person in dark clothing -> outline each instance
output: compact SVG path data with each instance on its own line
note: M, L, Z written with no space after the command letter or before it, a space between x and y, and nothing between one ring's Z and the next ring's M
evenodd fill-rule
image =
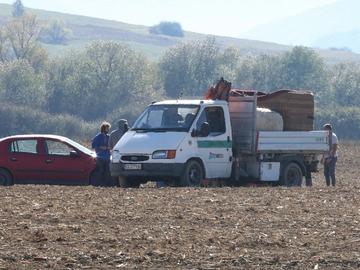
M109 139L109 145L111 152L117 143L121 138L128 130L129 129L127 120L125 119L120 119L118 122L118 128L115 130L111 132ZM119 177L112 177L112 180L115 186L120 186L120 184L118 178Z
M128 123L126 119L120 119L118 122L118 128L115 130L111 132L109 139L109 146L111 150L114 148L117 143L121 138L128 130Z
M311 187L312 185L312 181L311 168L311 164L306 164L306 170L305 179L305 183L307 187Z
M92 185L97 186L114 186L113 180L110 176L110 155L109 138L108 134L111 126L108 122L103 122L100 128L100 132L93 138L92 143L92 148L95 149L96 155L96 170Z

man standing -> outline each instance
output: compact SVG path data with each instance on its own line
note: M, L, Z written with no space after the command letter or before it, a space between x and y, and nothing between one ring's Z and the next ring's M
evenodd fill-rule
M337 159L338 141L338 139L336 135L332 130L332 128L331 124L326 124L322 127L329 132L330 137L331 141L331 145L329 153L324 155L322 161L322 162L324 166L324 174L326 181L326 185L330 187L330 180L331 178L331 183L333 187L336 184L335 171Z
M109 139L109 144L110 150L114 150L113 149L117 143L121 138L128 130L128 123L126 119L120 119L118 122L118 128L115 130L111 132ZM111 177L113 185L120 186L119 179L118 181L118 177Z
M125 133L128 131L128 123L126 119L120 119L118 122L118 128L115 130L111 132L109 139L109 146L111 150L113 149L116 144L124 134Z
M109 138L108 134L111 126L108 122L103 122L100 127L100 132L93 138L92 143L92 148L95 149L96 155L96 175L94 183L90 183L95 186L111 186L110 167L109 169L110 163L110 155Z

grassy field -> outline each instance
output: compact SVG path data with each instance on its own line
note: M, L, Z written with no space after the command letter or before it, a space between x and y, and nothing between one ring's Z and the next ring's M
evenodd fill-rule
M191 42L205 38L208 36L203 34L185 31L185 36L181 38L172 37L160 35L154 35L149 33L149 26L127 24L122 22L94 18L48 11L33 9L27 9L28 12L36 14L42 23L52 20L60 20L66 23L67 27L73 30L73 38L69 41L67 45L46 45L52 55L60 55L65 53L70 50L76 50L84 48L89 42L97 40L110 40L127 44L132 48L142 52L151 59L155 60L159 59L164 52L171 47L182 42ZM279 54L289 51L292 47L274 43L234 38L219 36L214 36L222 48L233 46L239 48L244 55ZM335 64L340 62L349 61L360 62L360 55L351 52L330 50L316 50L325 60L328 64ZM11 5L0 4L0 25L5 23L11 19Z
M360 145L356 142L341 146L337 175L339 180L336 188L326 187L321 173L315 175L313 188L253 187L231 188L157 188L145 187L138 189L18 185L10 187L0 187L0 269L217 269L360 269Z

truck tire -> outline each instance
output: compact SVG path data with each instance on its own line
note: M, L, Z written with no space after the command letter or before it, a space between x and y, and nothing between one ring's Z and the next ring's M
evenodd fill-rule
M122 188L139 188L140 186L140 182L134 179L130 179L127 177L123 176L119 176L118 179L118 186Z
M195 187L200 186L201 182L204 178L204 174L202 166L198 161L194 160L189 160L186 164L183 172L181 176L180 181L181 186L188 186Z
M8 171L4 169L0 169L0 186L8 186L13 184L13 180L11 175Z
M299 186L301 186L302 182L303 174L301 168L297 163L293 162L289 162L289 163L284 164L282 171L281 178L281 184L288 187Z

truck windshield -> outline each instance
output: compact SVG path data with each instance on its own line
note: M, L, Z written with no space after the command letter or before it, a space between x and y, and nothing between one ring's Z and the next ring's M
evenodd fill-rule
M161 132L172 131L179 131L188 132L194 120L199 109L199 106L195 105L187 105L178 104L174 105L151 105L147 108L137 120L133 126L132 130L148 132L147 131Z

